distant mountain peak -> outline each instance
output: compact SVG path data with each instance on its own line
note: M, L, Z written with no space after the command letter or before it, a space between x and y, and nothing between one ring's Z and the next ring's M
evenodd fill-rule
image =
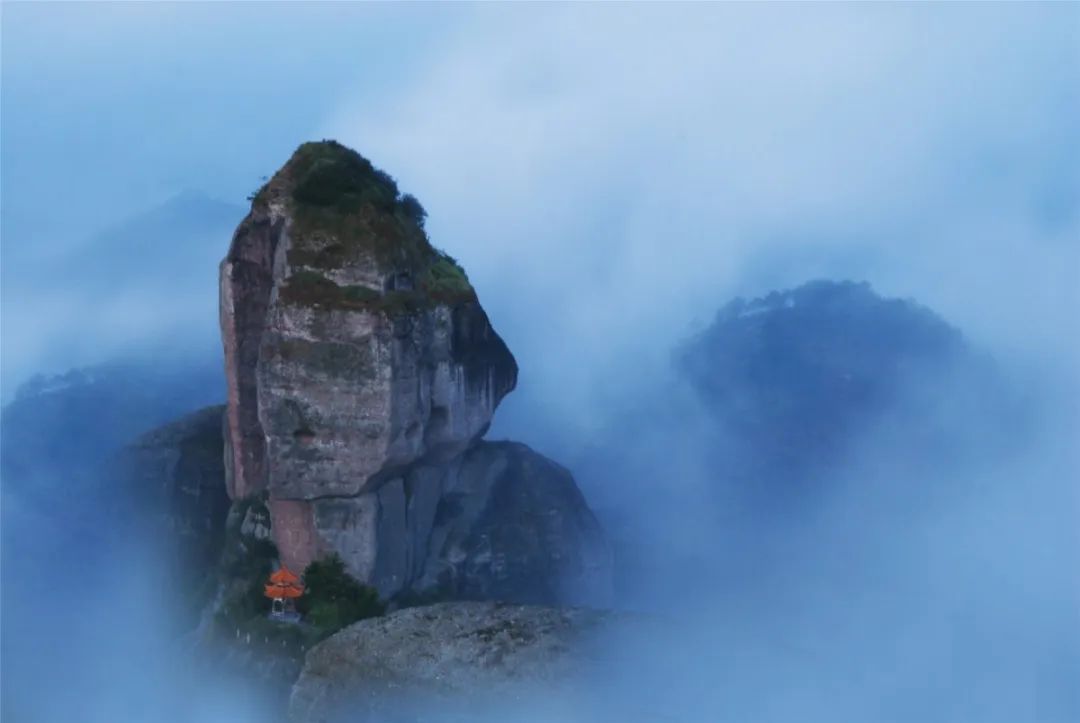
M933 312L913 301L881 297L865 282L816 280L792 289L776 291L752 300L737 299L724 306L706 330L687 343L678 354L679 366L712 415L746 448L747 478L799 479L841 458L852 438L905 403L914 387L926 390L974 358L959 331Z

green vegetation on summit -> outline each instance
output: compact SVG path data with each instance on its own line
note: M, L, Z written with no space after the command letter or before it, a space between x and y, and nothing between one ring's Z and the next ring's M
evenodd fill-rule
M433 247L424 229L426 211L413 195L401 194L394 179L358 153L332 140L302 144L281 171L254 195L254 205L266 204L274 198L287 201L293 222L287 260L294 271L281 291L285 303L333 309L377 311L390 314L409 313L439 304L454 305L475 301L476 295L464 271L453 258ZM381 289L363 285L341 285L329 278L335 270L368 266L389 281Z

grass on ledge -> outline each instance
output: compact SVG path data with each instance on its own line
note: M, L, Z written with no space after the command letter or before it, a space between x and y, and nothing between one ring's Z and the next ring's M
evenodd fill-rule
M384 293L364 285L340 285L316 271L306 270L297 271L287 279L280 292L280 298L286 304L327 309L381 312L393 317L413 313L442 304L452 306L476 300L476 293L460 268L449 259L443 258L429 269L419 288L412 290L394 290Z

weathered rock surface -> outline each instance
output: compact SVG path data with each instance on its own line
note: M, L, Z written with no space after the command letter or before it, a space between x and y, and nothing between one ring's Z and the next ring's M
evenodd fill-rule
M614 614L585 609L506 605L496 603L460 602L405 609L384 617L360 621L311 649L290 699L289 712L292 723L323 723L377 721L476 720L496 709L536 713L529 700L549 710L553 703L572 706L574 698L588 689L591 673L604 663L598 646L592 645L595 636L617 621Z
M447 464L416 465L374 491L355 498L316 500L315 514L319 527L386 598L404 590L456 599L491 599L533 603L606 604L610 590L611 555L603 532L568 471L524 445L507 442L481 442Z
M230 497L241 498L269 490L275 539L286 563L302 569L309 560L333 547L320 529L312 500L354 497L375 490L386 476L420 459L452 459L483 434L500 399L516 385L517 366L508 349L492 328L461 268L431 246L422 228L423 212L412 197L400 197L392 180L355 153L333 142L305 144L258 194L221 267L221 318L228 382L229 461L226 471Z
M237 501L265 494L273 539L286 566L299 570L323 555L339 553L353 576L377 587L382 597L411 593L535 602L603 602L608 590L610 557L604 535L568 471L521 445L481 443L498 403L516 385L517 363L489 321L463 271L454 260L431 246L423 229L424 212L415 198L400 195L392 179L353 151L326 140L303 145L255 197L248 217L240 224L221 268L221 323L228 379L225 476L230 497Z

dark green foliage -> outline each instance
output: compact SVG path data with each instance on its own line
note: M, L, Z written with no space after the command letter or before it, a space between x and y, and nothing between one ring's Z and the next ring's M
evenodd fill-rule
M269 192L269 181L268 177L264 176L260 180L260 184L258 188L247 196L247 200L257 204L263 202L266 198Z
M405 215L418 226L423 228L427 217L427 213L417 198L411 194L405 194L401 199L401 208Z
M392 317L416 313L427 306L427 300L419 293L415 291L396 290L387 292L381 299L380 309Z
M282 300L291 304L327 308L378 311L392 316L414 312L438 304L456 305L477 299L465 273L452 257L433 249L423 229L427 214L420 201L410 194L400 195L394 179L354 151L332 140L301 145L281 173L265 187L290 193L293 203L292 246L287 253L289 264L296 270L282 291ZM399 273L418 280L416 289L393 289L386 293L360 285L342 287L319 272L337 269L372 258L388 279Z
M324 299L328 304L340 294L340 287L334 282L318 272L306 270L301 270L292 274L287 280L281 295L287 300L294 299L301 302L316 303Z
M408 290L393 290L384 293L366 286L358 285L341 286L317 272L308 270L298 271L288 278L281 292L281 298L285 303L331 309L360 310L384 313L392 317L415 313L436 304L455 305L476 299L475 292L461 268L447 257L442 257L429 268L420 289Z
M783 484L790 489L812 487L812 482L845 459L853 438L913 399L911 391L948 374L952 365L965 363L968 352L960 334L932 312L912 302L878 297L867 284L820 281L751 301L737 300L722 308L712 326L682 350L679 365L725 432L727 474L766 494Z
M264 584L273 570L278 554L276 546L270 540L260 540L250 537L243 537L237 540L239 547L225 561L225 575L231 582L232 591L221 608L219 615L223 622L243 628L250 619L263 617L270 611L270 600L264 596Z
M713 326L683 354L683 363L693 382L715 402L724 402L716 409L744 421L760 422L774 435L787 423L802 427L840 424L854 419L854 413L886 405L897 388L896 379L905 370L913 371L923 364L938 364L964 349L960 335L931 312L909 302L881 299L866 284L815 282L782 294L777 292L753 302L735 301L720 311Z
M327 635L359 620L381 615L385 610L374 589L363 585L346 572L344 562L335 554L327 558L312 563L304 572L305 593L299 603L299 609L307 615L310 623Z
M451 305L465 301L475 300L475 292L464 271L453 258L443 254L429 268L424 281L424 288L432 298L438 302L451 304Z
M305 593L297 602L297 608L305 617L300 625L268 619L271 603L262 591L277 558L277 551L273 544L245 538L241 562L231 561L227 579L231 579L231 593L217 615L216 621L219 634L227 638L240 637L246 644L264 649L268 653L283 653L299 659L309 647L358 620L381 615L386 611L375 590L361 584L346 572L343 561L336 555L309 565L304 574Z
M392 177L376 168L358 153L334 141L324 141L320 143L304 143L294 155L292 171L295 179L293 199L299 203L322 207L333 207L342 212L357 211L363 203L370 203L380 208L392 208L397 201L398 189Z
M272 541L242 534L240 528L243 521L249 515L265 525L269 525L270 515L264 493L233 502L225 535L224 549L220 564L221 579L226 588L225 600L218 614L220 620L229 625L242 628L251 618L264 616L269 612L270 602L263 594L263 587L278 558L278 550Z
M382 295L379 291L366 286L355 285L341 287L342 298L348 303L372 304L378 302Z
M360 252L372 253L385 266L419 270L436 255L423 230L425 212L414 196L400 196L395 180L357 153L332 140L301 145L280 176L291 185L291 197L294 202L294 247L289 257L295 264L325 269L341 267Z

